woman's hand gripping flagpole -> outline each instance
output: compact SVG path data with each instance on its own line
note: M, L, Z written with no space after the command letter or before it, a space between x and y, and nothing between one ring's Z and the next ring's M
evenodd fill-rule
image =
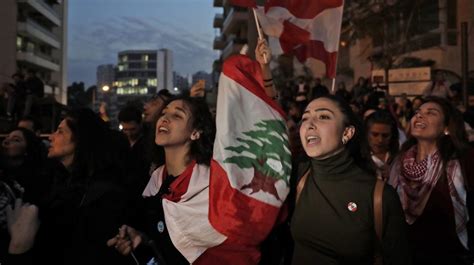
M255 56L261 67L263 81L265 92L271 99L276 99L277 93L274 86L271 70L269 64L269 60L266 59L271 57L271 51L268 46L267 42L264 38L258 39L258 42L255 51Z
M258 39L259 41L264 39L263 35L258 18L257 14L256 13L256 9L254 8L252 8L255 21L258 35ZM269 57L268 57L264 54L263 53L263 58L265 63L268 63Z

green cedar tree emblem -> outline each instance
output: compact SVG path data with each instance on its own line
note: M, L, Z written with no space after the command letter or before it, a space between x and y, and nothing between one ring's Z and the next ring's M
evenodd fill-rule
M275 185L277 181L282 180L289 186L289 178L291 170L291 157L288 140L286 133L286 127L283 121L279 120L262 120L254 125L256 129L242 133L248 137L242 138L239 137L235 139L242 144L239 145L226 147L225 149L240 154L226 158L223 163L230 163L235 164L241 168L254 168L254 175L251 182L241 187L242 190L248 188L252 189L252 194L261 190L268 193L272 194L277 200L281 200L278 195Z

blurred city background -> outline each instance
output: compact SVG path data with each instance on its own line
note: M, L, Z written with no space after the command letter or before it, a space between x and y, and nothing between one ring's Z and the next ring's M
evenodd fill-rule
M197 80L205 80L206 99L210 106L215 105L218 88L217 84L223 61L233 54L239 53L245 44L252 52L256 44L257 36L252 13L248 9L232 6L228 0L27 0L1 0L0 5L0 55L1 131L6 132L13 127L22 115L33 116L41 125L41 133L50 133L60 120L60 113L65 107L88 106L108 120L112 128L118 128L117 114L125 106L134 105L141 109L144 103L159 91L165 89L172 94L186 93ZM361 79L372 88L380 88L396 99L401 96L411 98L421 94L439 72L449 82L456 105L467 107L469 96L474 95L474 0L346 0L345 4L338 55L336 84L353 93L353 88ZM275 52L271 65L276 86L283 94L303 79L311 88L320 84L331 88L331 80L324 77L325 65L311 58L303 65L292 56ZM10 90L19 84L26 92L12 106L9 100ZM29 93L35 96L29 101L25 99ZM462 88L467 88L465 96Z

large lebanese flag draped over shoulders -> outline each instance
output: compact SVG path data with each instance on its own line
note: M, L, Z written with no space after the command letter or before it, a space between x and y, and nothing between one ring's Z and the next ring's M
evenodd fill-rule
M264 7L259 7L257 10L258 17L264 32L268 35L279 39L279 43L283 52L294 54L300 62L304 62L309 58L314 58L323 62L326 66L326 75L331 78L335 77L336 73L337 54L339 43L343 10L343 0L268 0Z
M289 180L291 169L291 158L283 110L265 94L260 67L258 63L243 55L236 55L226 60L220 77L216 116L216 138L214 146L214 158L210 176L210 199L209 218L210 222L215 229L228 237L227 242L234 242L240 245L257 247L264 240L274 226L283 203L289 191Z

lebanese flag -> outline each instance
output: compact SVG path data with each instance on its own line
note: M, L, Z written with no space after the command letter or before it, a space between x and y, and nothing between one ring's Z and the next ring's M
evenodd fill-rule
M258 7L257 14L262 28L267 35L278 38L281 49L284 53L294 54L297 59L303 63L309 58L313 58L323 62L326 66L326 75L331 78L336 76L337 53L339 45L343 10L343 0L269 0L264 7Z
M217 230L235 240L244 244L257 245L266 238L272 228L289 191L289 180L291 169L291 156L285 120L285 114L278 104L265 94L260 65L245 55L234 55L225 61L220 77L216 116L216 137L214 145L214 159L219 166L215 174L211 174L211 194L210 221Z
M243 55L236 55L229 58L224 64L219 83L216 124L217 128L214 149L214 156L209 167L192 162L185 171L170 184L170 194L165 195L162 201L165 215L165 224L174 245L190 264L209 264L257 265L260 259L259 246L268 235L280 217L281 207L289 192L289 181L291 169L291 156L283 110L264 93L262 74L258 63ZM154 172L142 196L153 196L157 194L166 176L166 168L162 166Z
M253 8L257 7L256 1L254 0L232 0L230 1L232 5L238 6L242 7Z

